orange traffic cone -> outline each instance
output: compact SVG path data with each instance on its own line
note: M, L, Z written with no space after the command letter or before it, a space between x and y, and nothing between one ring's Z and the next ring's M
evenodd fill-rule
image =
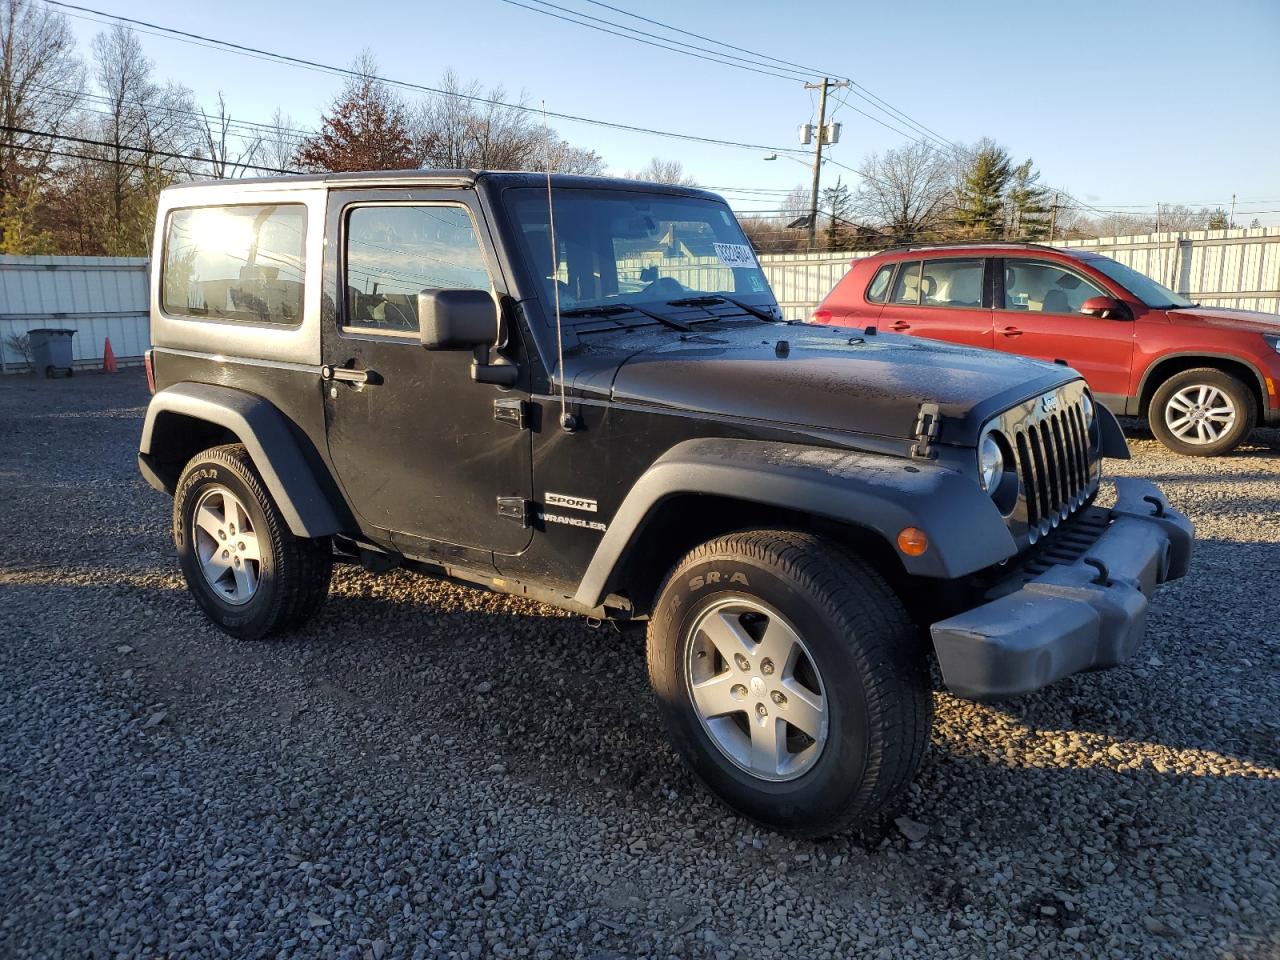
M103 372L113 374L117 372L117 365L110 342L109 337L106 337L104 343Z

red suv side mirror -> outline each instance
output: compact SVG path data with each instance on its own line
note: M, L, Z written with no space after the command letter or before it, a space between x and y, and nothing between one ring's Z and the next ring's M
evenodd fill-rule
M1098 296L1086 299L1080 307L1080 313L1104 319L1125 320L1132 319L1131 311L1124 302L1111 297Z

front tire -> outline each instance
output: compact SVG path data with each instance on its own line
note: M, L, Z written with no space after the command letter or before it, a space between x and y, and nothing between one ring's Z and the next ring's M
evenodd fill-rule
M735 810L784 833L804 837L826 836L884 813L915 777L928 743L932 717L932 698L925 657L906 613L884 582L861 562L822 538L797 531L763 530L730 534L696 548L677 565L660 592L648 634L648 670L670 738L680 753L711 791Z
M1156 438L1171 451L1188 456L1218 456L1231 452L1252 433L1257 417L1256 403L1252 391L1236 377L1215 368L1197 368L1176 374L1160 385L1152 397L1148 411L1149 425Z
M174 492L173 537L189 590L206 615L225 632L242 639L258 639L302 624L321 607L328 593L332 569L332 547L328 538L307 539L293 535L254 468L244 446L237 444L210 448L189 461Z

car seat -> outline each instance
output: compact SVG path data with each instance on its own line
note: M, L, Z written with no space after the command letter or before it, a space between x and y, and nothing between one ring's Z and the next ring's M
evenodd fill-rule
M1057 288L1052 288L1044 294L1042 306L1042 312L1061 313L1066 313L1070 311L1067 295L1064 290Z

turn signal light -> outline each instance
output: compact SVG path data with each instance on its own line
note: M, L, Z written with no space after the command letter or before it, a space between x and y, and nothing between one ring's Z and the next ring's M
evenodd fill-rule
M928 547L928 538L922 530L914 527L906 527L898 533L897 542L898 546L902 553L908 556L917 557L925 553Z
M814 311L812 315L812 322L819 324L828 324L832 322L833 314L831 310L821 308Z

